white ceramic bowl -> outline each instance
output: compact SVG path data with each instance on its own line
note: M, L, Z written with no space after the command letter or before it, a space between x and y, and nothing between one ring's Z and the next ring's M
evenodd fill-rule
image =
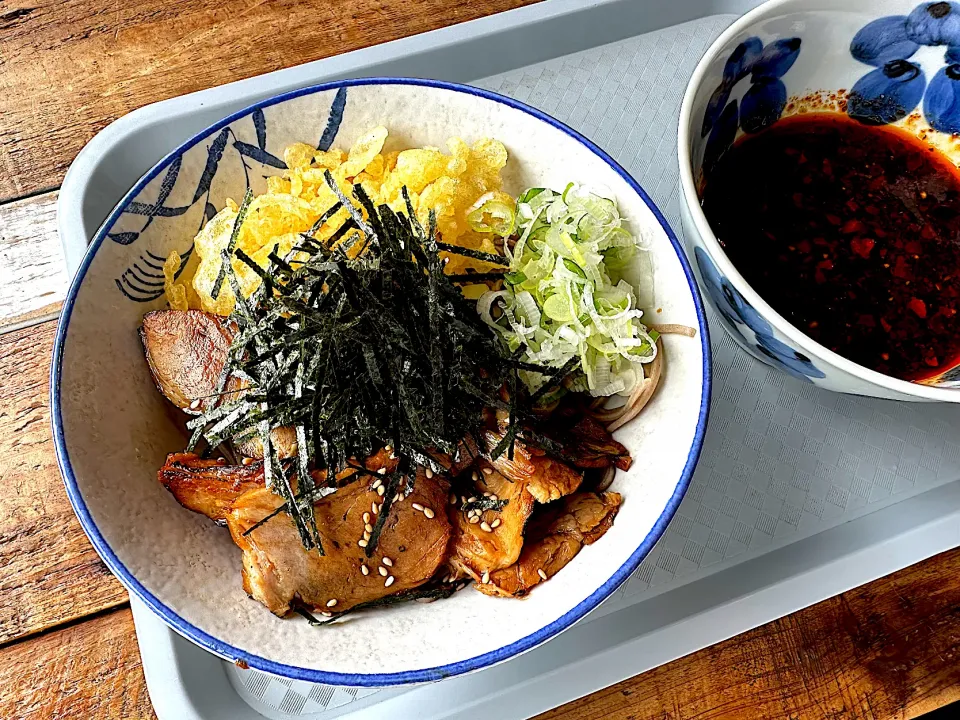
M960 365L942 374L936 386L901 381L858 365L819 344L786 320L758 295L731 263L703 215L699 194L707 146L714 157L744 132L736 123L736 114L725 138L718 114L738 101L743 125L743 96L752 86L751 70L757 62L766 62L783 84L789 99L784 114L811 109L842 109L847 94L867 73L882 73L885 61L909 61L911 84L884 88L885 92L898 92L906 105L903 119L886 118L940 146L956 162L960 154L950 139L960 128L960 117L941 117L932 121L941 130L931 127L922 108L932 95L945 90L932 81L950 61L944 58L950 38L960 47L960 4L897 0L771 0L737 20L712 44L693 73L681 107L678 143L682 222L688 250L708 298L726 330L746 350L765 363L829 390L891 399L960 402Z
M95 548L120 580L178 632L218 655L276 674L317 682L373 686L430 681L481 668L528 650L571 625L612 593L635 569L663 532L688 486L701 447L709 402L710 370L708 334L695 280L676 238L644 192L608 155L562 124L515 101L478 89L429 81L369 78L308 88L267 100L229 117L196 136L161 161L128 192L98 232L68 293L58 331L52 375L52 414L58 458L71 501ZM638 460L613 486L626 497L615 525L598 543L584 549L568 567L521 602L489 598L469 588L442 603L406 605L353 616L332 627L311 628L301 619L279 619L244 594L240 578L240 553L225 530L179 506L155 478L166 454L182 448L184 439L150 377L136 333L142 314L164 306L159 265L173 248L185 254L206 216L229 197L241 198L248 182L256 193L265 189L264 176L279 172L283 148L296 140L348 149L361 133L381 123L390 129L389 149L428 145L444 147L448 137L495 137L504 142L511 156L505 173L506 189L514 192L533 184L563 188L570 179L609 187L633 228L649 241L655 277L656 320L697 326L697 339L667 336L665 382L640 419L618 435Z

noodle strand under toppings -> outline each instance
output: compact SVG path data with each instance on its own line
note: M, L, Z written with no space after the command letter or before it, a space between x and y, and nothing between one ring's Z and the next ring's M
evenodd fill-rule
M371 557L392 503L398 494L408 491L419 465L441 473L435 453L456 456L465 437L484 451L483 409L494 406L508 411L512 423L504 439L490 454L512 453L518 425L533 417L531 409L543 392L530 394L516 376L519 369L543 373L545 391L563 380L574 364L550 367L517 361L494 335L455 282L445 274L440 250L507 266L506 258L441 243L432 212L426 229L415 217L407 195L407 215L374 203L359 184L353 186L355 203L344 195L328 170L325 179L351 217L348 230L323 244L309 232L283 258L273 251L265 270L240 249L232 247L222 266L237 300L229 321L237 326L220 384L222 403L191 422L191 450L203 437L209 445L258 439L263 447L265 481L285 501L281 509L294 520L304 547L323 553L312 504L324 492L336 492L334 475L386 446L394 446L397 468L383 478L382 507L364 552ZM244 299L231 262L234 257L249 266L263 281L251 296ZM280 427L293 427L297 438L297 458L281 458L272 435ZM310 470L326 469L331 488L315 488ZM248 383L242 394L226 387L231 376ZM500 399L503 388L509 389L509 401ZM244 220L240 214L233 235Z

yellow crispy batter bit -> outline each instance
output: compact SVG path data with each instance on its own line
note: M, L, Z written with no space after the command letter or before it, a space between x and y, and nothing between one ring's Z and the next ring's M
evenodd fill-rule
M306 232L338 199L326 182L323 173L329 169L341 190L350 197L352 184L360 183L375 203L386 203L397 212L407 212L401 189L406 185L417 216L425 225L431 208L436 212L438 230L444 242L487 252L496 252L491 234L474 231L467 222L467 215L479 198L501 190L501 171L507 163L507 149L497 140L482 139L469 146L458 137L448 140L449 155L432 147L383 152L389 131L380 125L361 136L347 154L341 150L320 151L301 142L287 147L282 156L288 168L280 175L267 178L267 192L252 200L235 245L265 268L273 249L284 258L298 241L298 233ZM228 315L235 305L231 287L225 283L215 301L211 293L239 211L235 202L228 200L226 206L201 229L194 242L199 263L190 288L172 279L180 265L180 257L172 252L164 266L165 290L171 308L197 307L222 315ZM260 279L250 267L234 257L232 264L245 297L258 287ZM349 217L347 211L342 209L324 222L314 237L327 242ZM450 255L447 271L454 274L472 266L481 271L491 269L484 263L457 255ZM350 242L355 230L336 242Z

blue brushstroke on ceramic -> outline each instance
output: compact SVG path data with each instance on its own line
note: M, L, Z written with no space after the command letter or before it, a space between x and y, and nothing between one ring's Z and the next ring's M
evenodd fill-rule
M703 166L706 171L711 170L721 156L732 144L736 136L738 124L738 102L734 100L726 105L712 129L706 143L704 154Z
M847 112L850 117L868 125L882 125L892 123L904 118L917 107L923 97L926 84L924 73L919 66L907 60L893 60L883 66L866 74L855 83L848 96Z
M954 2L928 2L918 6L909 14L906 24L906 28L909 38L922 45L934 46L943 45L960 45L960 5Z
M960 132L960 64L952 64L939 70L930 83L924 99L924 115L932 128L941 132L951 134Z
M850 53L858 61L877 67L881 67L890 61L910 58L919 48L919 44L910 38L907 31L907 16L900 15L883 17L868 23L855 35L850 45Z
M263 166L281 170L287 167L284 161L268 150L269 127L267 118L260 108L250 115L258 141L255 145L238 139L230 126L224 127L208 147L205 165L189 205L168 208L165 204L176 184L180 172L182 158L176 158L167 170L154 201L145 201L139 196L124 207L124 214L145 216L145 223L139 231L128 231L106 235L110 240L121 245L132 245L157 218L179 217L189 211L202 198L206 199L199 229L216 214L217 210L209 201L210 191L231 137L233 148L239 155L245 174L247 187L250 188L250 160ZM142 265L161 272L165 258L158 257L149 252L139 257L140 267L135 263L124 271L114 282L120 292L127 298L136 302L152 302L163 295L163 276L144 272ZM327 115L318 119L321 126L317 147L321 150L328 150L335 140L341 124L347 100L347 87L340 87L336 94ZM177 276L182 272L193 250L193 244L181 256L181 266Z
M694 252L704 288L713 300L717 310L726 321L728 329L739 336L744 343L755 348L775 366L804 381L812 382L811 378L824 378L825 374L814 365L808 356L786 344L775 336L773 328L750 304L726 277L722 276L705 250L698 246ZM750 329L756 337L752 342L740 329L741 325Z
M783 77L794 64L800 53L801 39L797 37L776 40L765 46L759 58L753 66L751 76L751 82L755 83L764 79L778 79Z
M775 123L781 116L787 103L787 91L783 82L778 78L762 78L749 89L742 98L740 109L740 127L747 133L756 133Z
M722 76L722 85L729 89L737 82L752 72L754 64L760 57L764 47L762 42L758 37L752 36L740 43L733 51L725 63Z
M960 133L960 94L956 85L960 77L960 4L953 2L929 2L918 5L908 16L896 15L882 17L870 22L858 31L851 42L850 54L859 61L878 68L861 77L853 87L848 100L848 115L862 122L874 125L888 124L904 118L922 102L924 116L931 127L940 132L951 134ZM921 45L945 46L944 67L938 70L928 84L918 65L908 61Z
M781 116L786 105L787 96L786 87L780 79L792 67L799 55L802 42L800 37L778 39L766 45L757 37L751 36L736 46L725 63L721 81L709 100L705 109L701 129L701 137L707 137L703 167L708 171L731 145L735 139L738 125L746 133L757 132L775 123ZM739 103L735 100L728 101L735 85L749 76L751 85Z

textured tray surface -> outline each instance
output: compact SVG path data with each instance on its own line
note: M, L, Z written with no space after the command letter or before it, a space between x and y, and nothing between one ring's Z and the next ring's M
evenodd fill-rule
M830 394L757 363L732 342L712 319L715 376L711 424L695 479L665 535L631 579L598 612L607 613L853 519L942 484L960 479L960 445L952 428L960 427L960 407L898 403ZM541 108L587 135L621 162L645 188L680 235L676 150L676 124L682 93L693 68L710 42L735 18L726 14L702 19L484 79L473 83ZM260 712L272 717L330 718L342 714L353 702L379 694L382 699L404 691L336 688L283 679L225 664L228 674L242 697Z

